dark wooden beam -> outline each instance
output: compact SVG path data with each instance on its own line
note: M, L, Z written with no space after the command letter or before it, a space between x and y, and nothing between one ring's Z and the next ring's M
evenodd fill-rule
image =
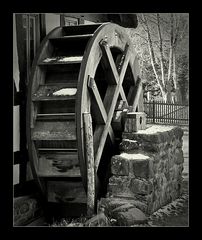
M135 14L107 14L108 16L109 21L110 21L124 27L131 28L136 28L138 26L138 22L137 15Z
M20 160L21 156L20 151L16 151L15 153L14 151L14 165L19 164L20 164L21 161Z
M30 180L25 182L21 182L19 183L14 185L14 197L16 197L32 194L38 193L38 187L35 181L36 180Z
M14 89L14 106L16 106L20 105L20 92L17 92L15 81L13 79Z
M39 14L39 18L40 32L40 42L45 38L46 34L46 27L45 18L45 14Z
M23 27L23 14L16 14L16 27L17 47L19 59L20 83L19 81L20 99L20 157L20 182L25 182L26 180L26 166L28 158L28 154L26 146L26 118L23 116L26 116L26 109L27 89L27 74L26 61L27 63L26 54L26 44L25 40L26 36L25 35L25 31Z
M64 13L65 16L75 17L78 18L82 20L83 18L83 23L85 19L86 20L98 23L101 22L112 22L124 27L131 28L136 28L138 24L137 14L118 14L110 13L112 14L103 13L105 14L85 13ZM80 20L79 19L79 24L81 24Z

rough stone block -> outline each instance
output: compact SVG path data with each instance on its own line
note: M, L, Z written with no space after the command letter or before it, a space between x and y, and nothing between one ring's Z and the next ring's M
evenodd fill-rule
M181 139L182 138L184 133L183 129L179 127L175 127L173 130L174 134L176 138Z
M142 158L141 154L139 157L139 159L137 158L135 159L131 162L133 174L137 177L143 178L147 179L153 177L154 173L153 172L153 164L152 160L148 157L149 158Z
M147 218L145 214L140 210L137 208L131 208L124 212L118 212L116 217L117 221L117 224L120 226L132 226L132 225L145 223L147 222Z
M183 140L181 139L176 139L175 144L176 148L182 148L183 144Z
M145 142L141 142L139 145L141 146L139 148L145 151L146 151L157 154L162 152L164 149L164 147L162 143L156 143L144 141Z
M122 151L127 152L132 150L136 150L139 149L139 145L137 141L135 140L123 139L121 143L120 144L119 149Z
M123 176L130 175L134 175L137 177L145 178L149 178L153 177L153 163L152 159L148 156L144 154L134 153L125 153L125 152L118 155L116 155L112 157L112 165L111 169L113 174L116 175Z
M136 140L142 142L146 141L149 142L155 143L170 142L174 136L174 138L178 138L182 137L183 133L182 129L178 127L168 126L153 125L153 126L146 128L148 129L142 130L137 131L139 132L133 133L123 132L122 137L127 139Z
M85 222L84 226L90 226L88 227L97 226L109 226L110 224L109 220L106 215L102 212L98 214L89 219Z
M151 181L149 181L133 178L132 180L131 178L130 187L131 191L135 194L147 195L150 194L153 190L153 185Z
M108 192L110 196L121 197L134 197L134 195L131 191L129 187L131 178L126 176L112 176L109 180L108 188Z
M153 126L147 129L132 133L123 133L123 139L120 145L120 150L123 151L119 156L119 161L115 163L116 167L112 172L116 175L118 172L120 178L112 178L109 185L111 184L111 191L115 196L127 199L131 198L137 202L143 203L144 208L140 209L147 213L151 213L180 196L182 192L182 182L183 160L184 162L182 147L182 140L183 132L180 128L171 126ZM125 209L125 213L132 208L127 209L127 206L131 207L130 204L123 206L122 204L119 209ZM122 163L118 166L118 162Z
M184 162L183 152L182 149L177 148L175 152L175 157L174 158L175 160L173 161L177 164L180 164Z
M135 200L131 198L117 198L114 197L110 198L101 198L101 199L99 203L99 208L104 208L104 211L107 216L112 217L111 215L113 211L113 210L118 209L123 206L126 206L122 208L124 208L125 210L127 204L129 204L133 206L134 207L136 207L142 211L145 212L147 211L147 204L137 200Z
M117 213L120 212L126 212L128 209L133 208L134 208L133 204L132 204L128 202L120 206L113 209L111 213L112 218L116 218Z
M125 159L121 157L119 156L121 155L116 155L112 157L111 162L111 170L112 174L121 176L125 176L129 175L129 162Z
M178 180L181 179L182 176L183 166L182 164L175 164L172 169L173 169L174 179L174 180Z
M123 132L122 134L122 138L125 139L136 140L140 143L146 142L159 143L161 142L161 138L160 138L159 134L151 134L141 133L140 135L140 131L147 131L145 130L139 130L139 131L135 133L134 131L134 133L128 132Z

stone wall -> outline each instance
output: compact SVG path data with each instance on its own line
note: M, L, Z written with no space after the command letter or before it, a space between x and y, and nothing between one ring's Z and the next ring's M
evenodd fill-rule
M122 137L123 137L120 147L121 154L113 156L111 160L111 167L112 175L109 180L108 189L108 199L119 199L131 201L132 200L134 206L142 211L146 214L150 214L170 202L179 197L182 191L182 182L183 160L184 162L182 147L182 141L183 131L180 127L166 126L156 126L158 125L149 127L145 130L139 130L138 132L128 133L124 132Z

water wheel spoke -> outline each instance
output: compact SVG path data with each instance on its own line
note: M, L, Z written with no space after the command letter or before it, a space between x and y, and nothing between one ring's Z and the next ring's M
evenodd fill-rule
M123 54L123 63L121 63L120 70L120 75L121 85L122 83L122 82L126 72L126 70L130 61L131 52L130 51L129 46L130 45L126 44Z
M94 113L96 119L95 119L97 123L100 123L102 121L103 124L105 124L107 120L107 114L103 103L101 98L96 84L94 79L90 77L89 78L88 83L88 87L90 88L93 94L93 96L95 100L96 104L92 105L94 106L95 115ZM113 130L111 126L109 126L109 133L111 141L114 145L114 135ZM100 135L100 131L97 131L97 128L96 128L94 136L95 140L96 139L98 138L96 137L97 135L99 140ZM103 127L102 127L98 129L103 129ZM97 149L98 148L95 148L95 152ZM97 142L97 140L94 141ZM101 121L100 119L101 116Z
M123 81L126 71L129 62L130 56L130 52L128 48L128 45L126 45L124 52L126 54L124 59L123 61L123 65L121 66L120 75L117 80L117 85L115 86L108 86L108 89L112 90L107 92L109 93L107 96L105 95L106 98L108 103L112 102L109 105L109 111L107 111L108 115L107 120L105 125L101 136L99 145L98 149L96 153L95 160L95 166L99 166L99 164L102 154L107 136L109 131L109 127L111 126L111 123L116 105L118 97L120 93L120 90L122 86ZM105 103L106 105L106 100Z
M130 67L131 67L133 79L134 79L136 83L139 71L138 59L136 57L135 60L130 59L129 62Z
M116 84L117 84L119 77L119 76L114 60L111 52L109 46L105 40L102 40L100 43L100 45L102 52L103 55L102 58L105 68L110 70L112 74L112 78L108 78L108 80L111 85Z
M127 96L127 100L130 105L133 105L135 96L134 93L135 86L133 84L132 87L131 85Z
M96 121L97 123L104 124L106 121L107 116L106 111L102 102L102 100L98 89L95 80L91 77L89 75L88 82L88 86L93 97L91 100L91 104L93 104L95 100L94 108Z
M128 45L127 43L124 52L121 54L120 61L117 62L117 64L115 64L110 48L106 41L102 40L100 43L101 48L102 50L103 56L102 60L103 59L104 66L109 69L110 69L112 77L107 79L111 85L115 85L118 84L119 77L119 73L122 72L123 77L124 76L128 63L130 55L128 54L126 53L130 52L128 50ZM120 88L120 93L122 100L126 102L126 103L128 106L128 102L124 91L122 85ZM127 54L127 58L125 57L126 55ZM121 70L123 69L124 71Z

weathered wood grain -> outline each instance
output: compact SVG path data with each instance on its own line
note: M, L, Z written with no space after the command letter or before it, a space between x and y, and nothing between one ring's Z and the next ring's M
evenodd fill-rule
M81 202L86 203L86 194L83 187L82 182L64 181L48 181L47 183L48 201L51 202L63 203L68 202L74 203L77 202Z
M78 156L77 152L60 152L56 151L55 153L54 151L51 153L39 153L38 174L41 177L80 177L80 170L79 165Z
M85 147L86 151L87 171L87 214L88 216L92 216L95 212L95 176L94 157L94 152L93 139L92 120L90 113L85 113L83 114L84 124L84 130L86 143Z
M32 140L76 140L76 129L75 122L73 121L66 122L58 121L50 122L52 121L36 121L35 128L33 129L32 136Z

